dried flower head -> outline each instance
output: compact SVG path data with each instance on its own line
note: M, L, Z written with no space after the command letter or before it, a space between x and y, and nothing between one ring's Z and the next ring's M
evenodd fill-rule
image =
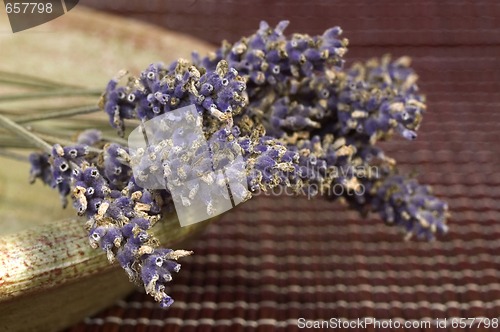
M67 146L54 145L49 153L35 153L30 156L32 181L37 178L57 189L65 203L70 195L77 213L87 218L86 226L90 245L105 252L110 262L117 261L133 281L142 285L164 308L174 302L165 292L165 285L180 268L177 260L192 253L161 248L159 242L148 232L166 211L171 211L175 203L186 207L198 201L209 216L217 214L217 200L221 198L243 202L259 192L286 185L295 194L345 200L360 212L376 211L388 225L399 225L408 235L432 239L436 233L446 233L447 204L432 195L430 188L399 174L394 161L375 145L380 140L389 139L394 131L411 140L415 139L425 108L425 99L419 92L409 59L405 57L393 61L387 56L354 65L347 70L343 69L347 43L337 26L318 36L295 34L288 37L283 33L289 22L283 21L273 28L263 21L256 33L231 44L225 42L219 49L205 57L194 54L192 62L181 58L169 65L152 64L137 77L131 76L122 84L123 72L110 81L99 103L120 135L124 134L126 120L135 119L143 125L150 119L159 119L160 129L148 136L153 143L132 153L127 146L106 140L97 130L82 131L76 144ZM168 115L177 116L174 111L193 104L195 112L180 120L167 121ZM179 121L200 129L200 133L185 131ZM246 186L226 180L243 176ZM146 188L143 183L160 183L158 187ZM139 172L132 172L132 164Z

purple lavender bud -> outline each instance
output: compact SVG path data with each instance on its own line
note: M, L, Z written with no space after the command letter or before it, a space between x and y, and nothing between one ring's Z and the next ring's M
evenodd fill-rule
M443 202L431 194L427 186L423 186L413 179L407 179L400 175L387 174L385 177L375 180L378 188L374 193L370 190L365 190L363 202L370 202L373 210L379 212L381 216L387 224L400 226L408 233L408 237L413 234L420 238L433 239L436 234L442 234L446 233L448 227L446 225L447 205ZM363 184L369 188L373 188L372 180L363 179Z
M103 239L107 232L107 228L102 226L101 226L94 229L89 232L89 240L92 246L96 246L101 244L102 239Z
M128 153L127 149L116 143L105 145L104 150L104 175L109 183L115 187L121 187L129 181L132 172L130 168L127 164Z
M162 265L167 271L178 273L180 270L181 266L182 265L172 260L164 260Z
M321 53L319 50L310 48L312 49L307 49L304 53L305 56L307 60L311 63L317 62L321 60Z
M102 140L102 132L96 129L88 129L83 131L78 135L77 139L77 143L84 145L91 146Z
M132 230L133 228L137 226L138 227L142 230L148 230L151 226L150 221L144 218L135 218L130 220L129 224L127 224L122 228L123 234L125 237L129 238L133 237Z
M117 260L122 268L125 268L130 267L135 260L135 253L138 249L138 246L134 243L130 241L127 241L125 245L117 250L116 257Z
M255 163L255 167L260 170L262 171L266 170L270 170L276 165L276 161L274 160L270 157L266 155L263 155L259 157L258 156Z
M416 139L417 135L416 132L403 127L403 125L398 125L397 129L400 134L405 138L409 140L413 140Z
M97 214L98 210L101 205L103 201L103 199L101 198L93 198L88 201L87 206L86 216L89 217L91 217Z
M337 26L326 30L323 35L324 40L329 41L335 41L339 38L342 33L342 29L339 27Z
M164 299L161 300L160 305L161 308L167 308L171 306L174 302L174 301L171 297L167 295Z
M150 206L150 212L154 214L159 213L160 213L161 209L161 208L157 203L157 202L149 190L144 190L141 197L140 202L146 204Z
M144 284L146 288L148 284L155 283L158 281L159 277L157 269L153 264L146 264L142 267L141 272L141 278Z
M99 171L96 167L89 167L84 170L83 175L83 180L85 183L94 187L99 184L102 184L102 177Z
M243 153L245 154L249 154L251 151L251 141L249 138L245 137L241 137L238 141L238 143L242 149Z
M265 57L268 62L272 64L277 64L280 62L281 58L280 53L278 52L279 51L275 49L273 50L268 51Z
M211 84L207 82L203 84L201 89L200 92L202 95L207 96L213 92L214 90L214 86Z
M121 197L117 197L113 203L114 206L118 209L124 214L128 214L129 212L133 211L134 202L128 197L124 196L119 196Z
M88 153L88 146L80 144L76 144L78 145L68 146L63 148L64 153L64 157L69 160L71 160L76 163L79 164L82 162L82 158L86 156Z
M122 234L119 228L114 226L107 227L106 234L102 236L100 245L102 249L107 250L114 248L116 244L120 244L122 242L123 238Z
M60 197L63 209L64 208L66 208L67 204L67 197L69 194L71 190L70 185L67 181L63 181L65 182L57 183L56 186L60 195Z
M60 157L56 157L54 160L54 173L55 177L57 177L61 176L65 177L69 176L70 172L70 166L68 161L64 158Z
M42 153L31 153L29 156L29 161L31 165L30 172L30 182L33 183L38 177L43 183L51 185L54 181L51 169L51 166L49 162L49 155Z

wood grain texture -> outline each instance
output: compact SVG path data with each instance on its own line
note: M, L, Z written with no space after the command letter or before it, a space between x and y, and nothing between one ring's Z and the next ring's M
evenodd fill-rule
M74 323L85 316L99 311L122 297L133 289L124 272L117 264L110 265L102 251L91 249L81 225L81 220L70 219L59 221L12 235L0 237L0 323L0 331L45 331L58 330ZM168 215L153 228L153 234L164 244L174 248L180 248L199 234L212 220L181 228L175 215Z

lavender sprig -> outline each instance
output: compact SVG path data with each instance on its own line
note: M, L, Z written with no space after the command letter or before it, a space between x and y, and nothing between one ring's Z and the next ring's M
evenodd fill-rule
M170 111L194 104L200 114L206 118L214 118L219 121L209 121L204 130L210 135L218 129L220 122L225 123L230 127L233 114L238 114L246 104L246 96L244 92L246 86L244 80L233 68L229 69L226 61L220 61L212 71L198 68L186 60L180 59L167 67L161 64L154 64L150 66L137 78L131 78L126 86L118 86L119 78L111 80L108 85L101 104L109 116L111 125L119 130L119 135L123 135L124 125L123 119L137 119L145 121Z
M194 105L200 118L203 137L209 144L204 149L199 138L186 136L180 129L168 128L173 134L168 137L153 137L156 145L150 145L140 153L157 157L159 152L169 154L168 164L139 164L140 173L134 177L131 170L132 157L125 145L106 139L98 131L86 131L79 136L76 144L63 146L57 144L49 148L37 141L47 152L30 155L31 179L38 179L58 189L64 203L70 195L77 213L85 216L91 246L102 248L111 262L116 260L133 280L141 285L165 308L173 302L165 292L165 285L180 268L176 260L192 252L164 249L148 232L166 210L172 210L174 201L188 207L195 198L202 200L209 216L214 214L214 200L229 194L218 178L207 175L203 171L222 169L235 162L248 181L248 189L243 186L232 188L232 199L243 202L259 192L285 185L296 194L346 200L360 212L376 211L387 224L400 226L408 235L431 239L437 234L446 232L447 204L432 195L430 188L399 174L394 161L386 156L375 144L397 132L409 140L414 140L425 109L425 99L419 92L409 59L405 57L393 61L387 56L354 65L346 70L342 69L348 41L341 37L342 29L335 27L318 36L302 34L283 35L288 22L283 20L274 28L263 22L256 33L231 44L225 42L219 49L205 57L194 54L192 62L180 59L169 65L152 64L137 77L130 76L121 84L124 72L110 81L100 101L100 107L107 113L111 125L123 137L126 119L136 119L142 123L185 106ZM195 177L201 177L208 187L182 185ZM163 184L163 188L147 189L140 186L147 181ZM380 170L372 173L374 165ZM156 172L160 166L164 172Z
M173 301L165 292L165 284L172 279L172 272L179 272L180 266L175 260L193 253L189 251L177 251L159 248L159 241L147 233L160 218L164 201L161 193L138 187L130 173L129 160L127 149L115 143L106 145L100 154L90 153L88 146L80 144L64 147L55 144L50 155L36 153L29 156L32 163L31 175L58 189L63 200L70 194L73 200L73 205L79 215L83 215L87 218L86 227L89 233L89 243L94 248L99 247L106 252L109 262L117 261L129 276L130 280L142 284L146 290L150 294L164 307L168 307ZM94 131L89 131L80 135L79 139L95 145L100 142L100 135Z

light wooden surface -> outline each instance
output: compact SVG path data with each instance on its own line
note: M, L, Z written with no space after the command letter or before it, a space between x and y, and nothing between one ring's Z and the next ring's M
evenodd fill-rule
M57 192L39 183L28 185L28 164L0 158L0 331L51 331L63 328L107 306L126 294L132 287L123 271L115 265L110 267L102 251L90 249L81 222L73 218L74 214L70 206L65 212L61 209ZM167 63L179 57L189 57L192 50L197 50L203 53L209 51L209 46L186 36L171 33L155 27L99 13L78 6L73 11L49 23L20 33L12 34L5 14L0 16L0 70L16 71L94 88L104 88L109 79L122 69L127 69L136 74L153 62L163 61ZM194 230L179 227L175 216L170 216L155 232L165 245L178 244L192 237L191 232L202 230L206 224L196 224ZM19 107L13 104L2 105L2 107Z

